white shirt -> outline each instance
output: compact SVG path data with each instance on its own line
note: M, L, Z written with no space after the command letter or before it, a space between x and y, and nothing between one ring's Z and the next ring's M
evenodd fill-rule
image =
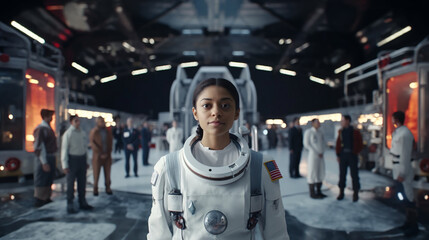
M68 161L69 159L69 155L72 155L81 156L87 153L87 148L86 143L87 143L85 134L81 129L77 129L73 126L71 125L66 131L63 136L62 138L61 149L61 161L63 166L63 170L69 167Z
M239 152L235 144L231 141L229 145L227 145L224 149L220 150L212 150L207 147L203 146L200 140L199 142L195 144L194 148L192 150L194 157L201 163L208 166L215 167L227 166L233 163L239 156Z

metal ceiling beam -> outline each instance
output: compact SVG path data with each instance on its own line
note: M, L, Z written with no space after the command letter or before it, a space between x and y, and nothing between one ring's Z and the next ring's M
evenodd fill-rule
M285 18L281 15L274 11L274 10L267 7L262 3L258 1L250 1L257 5L262 9L269 13L271 15L278 19L283 23L287 25L290 30L295 31L297 30L296 26L292 24L291 24L289 20Z
M170 7L153 18L151 19L146 23L142 26L141 25L140 29L143 29L157 22L158 20L166 15L172 11L177 8L183 3L186 2L183 0L179 0Z

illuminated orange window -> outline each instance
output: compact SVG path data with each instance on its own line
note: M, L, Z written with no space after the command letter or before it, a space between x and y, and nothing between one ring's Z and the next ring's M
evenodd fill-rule
M395 129L391 120L392 114L397 111L403 111L405 114L405 124L410 130L414 136L415 141L419 140L418 139L418 76L416 72L411 72L393 77L388 79L386 87L387 88L386 123L386 143L389 150L391 146L392 137L392 133Z
M27 86L26 95L26 118L25 122L26 126L26 136L25 147L26 151L30 152L34 151L33 143L34 141L33 131L42 121L40 114L41 109L45 108L55 110L55 79L49 74L32 69L28 69L26 72L26 82ZM51 127L55 130L55 116L51 123Z

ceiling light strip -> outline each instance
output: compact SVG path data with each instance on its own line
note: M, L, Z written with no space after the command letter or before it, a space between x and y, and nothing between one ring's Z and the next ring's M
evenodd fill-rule
M325 84L326 82L326 80L313 76L310 76L309 78L310 80L320 84Z
M73 67L82 72L86 74L89 72L88 69L87 69L79 64L75 62L72 62L71 66L72 64L72 68Z
M45 40L41 37L31 31L17 22L12 20L11 25L19 30L28 36L32 38L42 44L46 43L45 42Z
M284 69L280 69L279 72L282 74L293 76L296 76L296 72L291 70Z
M395 39L408 32L412 30L411 26L408 26L404 28L393 34L377 43L378 48L379 47Z
M335 74L337 74L350 68L351 66L351 64L349 63L346 64L334 70Z
M117 76L115 75L111 75L113 76L110 76L100 79L100 82L103 83L109 82L117 79Z

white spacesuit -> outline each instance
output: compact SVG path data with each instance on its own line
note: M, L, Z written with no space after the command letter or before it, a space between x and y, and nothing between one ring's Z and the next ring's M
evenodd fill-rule
M173 128L169 128L166 133L166 138L169 144L169 152L172 152L180 150L182 147L183 131L181 128L175 127L171 127Z
M400 126L393 132L391 150L390 148L390 153L393 165L392 169L393 173L393 179L397 180L398 176L400 176L405 179L402 183L404 188L405 193L409 201L413 202L414 198L412 183L414 176L414 171L411 162L413 146L414 138L410 130L405 126Z
M307 169L308 167L307 180L309 184L324 182L325 174L325 165L324 158L319 156L319 154L323 154L325 150L325 141L322 132L313 127L305 131L303 141L304 147L309 150L308 158L308 162Z
M203 161L195 159L193 151L200 143L194 135L187 139L183 148L178 152L162 157L155 166L151 181L152 185L153 205L148 222L149 232L146 238L150 240L171 239L255 239L256 232L260 233L263 239L289 239L287 231L285 216L278 179L282 177L273 159L264 158L262 161L262 154L251 152L246 143L241 137L231 134L231 144L225 147L229 150L210 150L203 147L198 150L203 152L218 151L225 156L222 164L229 163L220 167L218 164L206 165L211 162L209 157ZM196 156L202 156L200 151Z

